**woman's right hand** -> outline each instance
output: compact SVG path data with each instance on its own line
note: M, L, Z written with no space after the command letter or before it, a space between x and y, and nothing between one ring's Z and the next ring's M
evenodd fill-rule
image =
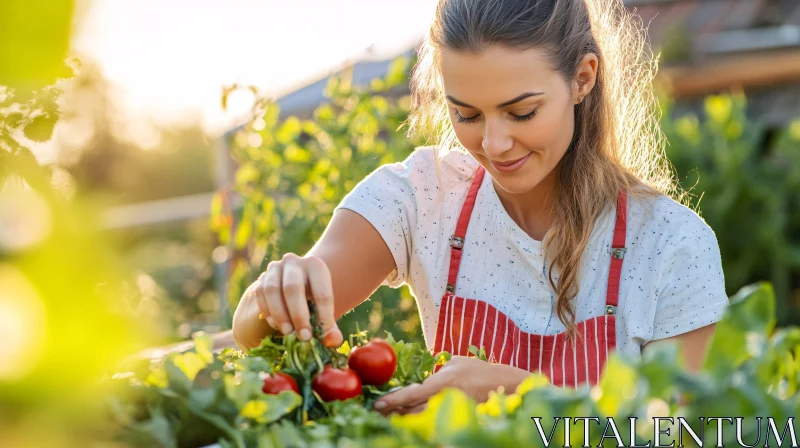
M295 332L300 340L309 340L312 335L308 300L315 304L322 329L322 340L328 346L338 346L343 342L343 336L335 322L333 288L330 270L322 259L313 255L301 257L295 254L288 253L281 260L269 263L267 269L245 292L234 314L233 321L233 338L242 350L258 346L264 337L277 330L285 334Z
M311 330L308 301L315 304L322 327L323 341L327 346L338 346L344 341L335 319L350 311L369 297L395 268L395 262L391 252L378 231L362 215L347 209L341 209L335 213L322 236L315 246L303 257L293 254L287 254L279 261L272 261L266 270L245 292L234 314L233 321L233 337L240 349L245 350L260 345L263 338L277 330L286 334L296 330L299 339L308 340L311 336ZM258 318L260 313L266 320Z

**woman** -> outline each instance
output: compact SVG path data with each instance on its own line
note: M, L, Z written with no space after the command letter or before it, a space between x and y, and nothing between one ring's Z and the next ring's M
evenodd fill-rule
M715 234L697 215L668 196L677 192L663 153L651 83L655 65L645 55L642 35L622 6L611 0L441 0L412 79L411 132L434 131L437 148L418 148L404 162L383 166L364 179L340 204L322 238L306 256L289 254L274 262L245 293L234 317L234 336L240 348L253 347L270 331L296 332L301 339L310 338L308 299L318 306L327 345L343 342L334 320L361 303L382 283L395 287L408 283L417 299L428 348L457 355L424 383L387 395L375 404L383 412L412 412L423 408L428 398L445 387L461 388L481 402L499 385L511 391L531 372L542 371L557 385L572 387L596 383L610 351L638 357L656 341L677 340L690 369L699 368L708 342L728 303ZM484 346L492 364L465 356L469 345Z

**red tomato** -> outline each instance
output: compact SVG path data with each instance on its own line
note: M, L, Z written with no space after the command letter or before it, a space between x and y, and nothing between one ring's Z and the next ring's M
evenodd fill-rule
M379 386L387 383L394 375L397 363L396 355L391 345L381 338L374 338L364 345L355 347L350 353L348 361L349 367L357 372L363 384Z
M338 369L330 365L326 365L321 373L316 375L312 382L312 388L325 402L336 400L344 400L358 396L362 393L362 384L360 379L356 372L348 368Z
M299 388L294 378L286 373L276 372L274 375L265 377L262 391L266 394L271 394L276 395L285 390L291 390L299 394L300 393Z

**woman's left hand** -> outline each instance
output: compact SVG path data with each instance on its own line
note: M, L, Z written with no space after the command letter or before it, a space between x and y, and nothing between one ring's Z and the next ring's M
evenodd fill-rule
M395 411L402 414L419 412L426 407L428 399L445 388L458 388L480 403L488 399L489 392L501 386L507 387L512 385L511 392L530 373L514 367L498 364L494 364L475 358L463 356L454 356L435 373L429 377L421 384L414 384L384 396L377 400L374 406L376 410L385 415Z

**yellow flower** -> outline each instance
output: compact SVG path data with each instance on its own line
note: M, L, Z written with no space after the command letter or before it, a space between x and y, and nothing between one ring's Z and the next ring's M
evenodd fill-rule
M240 416L256 421L260 423L266 422L265 415L268 410L268 406L266 402L257 400L250 400L244 405L240 411Z
M146 385L164 389L168 387L168 378L165 369L159 367L159 369L152 371L148 376L145 381Z
M506 395L492 392L486 402L482 403L477 406L477 413L497 417L504 413L509 414L513 412L521 405L522 401L521 395L517 394Z
M525 395L532 390L547 386L550 382L547 376L539 373L531 375L524 380L517 388L515 393L521 396Z
M800 141L800 119L793 121L790 125L789 130L789 134L793 140Z
M502 412L502 404L498 394L490 394L489 398L485 403L480 403L477 407L477 412L480 414L488 415L492 417L499 417Z
M475 404L463 391L456 389L445 389L429 399L426 409L420 413L403 415L393 414L391 420L392 425L410 430L425 440L431 441L434 434L444 436L455 433L471 427L475 424Z
M731 97L728 95L713 95L706 98L705 105L706 114L714 121L721 124L726 123L731 117L733 103Z
M637 372L631 366L624 363L616 356L610 358L607 363L603 374L599 384L600 391L596 403L599 410L605 415L616 415L625 403L636 398L638 377Z
M506 412L511 413L515 411L522 403L522 397L517 394L512 394L507 397L505 401Z
M344 341L341 346L337 349L337 352L344 355L348 355L350 353L351 349L348 341Z

